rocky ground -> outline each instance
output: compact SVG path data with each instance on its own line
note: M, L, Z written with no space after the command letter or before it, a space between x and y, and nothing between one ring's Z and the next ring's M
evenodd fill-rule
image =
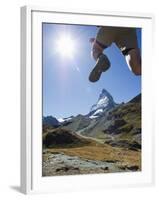
M113 140L111 140L115 143L107 142L102 142L98 139L82 135L63 128L55 128L43 134L43 164L42 168L43 176L69 175L82 174L105 173L120 172L137 171L141 171L141 150L136 143L129 144L124 141L120 141L120 145Z
M97 160L81 159L80 157L76 156L70 156L63 153L52 153L44 152L43 155L43 176L49 176L66 175L85 174L102 173L121 172L137 171L141 169L136 165L126 165L117 160L111 160L101 161Z

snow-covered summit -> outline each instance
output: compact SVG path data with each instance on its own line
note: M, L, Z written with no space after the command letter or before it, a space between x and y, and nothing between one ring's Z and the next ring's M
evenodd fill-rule
M109 92L106 90L104 88L99 96L97 103L92 106L90 110L89 117L91 118L95 118L102 114L104 112L102 111L108 110L114 107L116 104L113 99L113 98Z
M58 118L58 121L61 123L70 121L73 117L74 116L69 116L71 117L63 118Z

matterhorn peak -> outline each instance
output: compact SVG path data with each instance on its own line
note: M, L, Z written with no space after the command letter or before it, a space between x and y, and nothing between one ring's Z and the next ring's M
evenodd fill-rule
M100 93L98 101L103 98L107 97L109 100L114 101L112 96L111 95L106 89L102 89L102 92Z
M109 93L108 92L106 89L102 89L102 93L105 94Z
M102 89L102 90L99 96L97 103L92 106L89 114L90 116L90 118L95 118L102 114L103 112L104 111L108 110L110 109L114 107L115 107L116 103L114 102L113 98L109 92L106 89Z

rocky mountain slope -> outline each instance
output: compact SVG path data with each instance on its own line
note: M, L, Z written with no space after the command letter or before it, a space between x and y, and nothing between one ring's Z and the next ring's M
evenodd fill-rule
M97 101L93 106L91 106L89 113L86 115L82 115L80 114L76 116L71 118L72 119L66 122L68 123L62 123L61 125L70 130L83 132L83 133L88 131L89 132L92 130L105 114L106 113L110 110L116 107L118 104L115 103L112 96L111 96L109 92L104 89L101 92ZM89 137L90 136L94 136L94 132L92 132L92 135L90 133Z
M80 114L74 117L72 116L68 118L64 119L60 122L55 118L50 116L43 118L43 127L49 127L47 126L58 127L62 127L68 130L85 136L92 137L99 139L112 145L134 148L141 148L141 93L128 102L119 104L115 103L112 97L109 92L103 89L98 99L97 103L91 106L90 112L86 115L82 115Z
M83 115L79 115L71 119L70 123L62 125L67 129L74 131L86 136L93 137L100 139L104 141L113 145L117 145L125 147L129 146L132 148L141 148L141 94L140 94L128 102L116 105L113 100L109 94L109 93L103 90L96 105L93 105L89 114L85 116ZM107 99L106 97L107 95L110 102L107 100L99 106L99 101L100 103L102 98ZM96 111L100 109L102 110L96 117L90 118L90 116L95 116Z
M110 112L108 114L107 118L107 122L105 125L105 129L103 130L106 135L111 136L111 138L107 138L105 142L112 145L113 146L117 146L127 148L134 150L138 150L141 149L141 131L142 133L141 124L141 94L136 97L128 102L128 103L121 105Z
M51 116L45 116L47 117L43 117L42 121L43 119L43 125L48 126L57 127L61 124L59 122L55 117Z
M113 108L117 105L114 101L113 98L109 92L104 89L103 89L100 95L99 96L98 101L92 106L91 107L89 114L87 116L92 119L96 118L102 115L102 113L109 110Z

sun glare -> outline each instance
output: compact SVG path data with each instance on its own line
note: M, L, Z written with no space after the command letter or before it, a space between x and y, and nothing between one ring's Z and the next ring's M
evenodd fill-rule
M68 57L69 58L73 56L75 52L75 42L71 37L67 36L63 35L65 36L61 36L57 41L57 45L56 43L57 46L56 46L58 54L64 57Z

